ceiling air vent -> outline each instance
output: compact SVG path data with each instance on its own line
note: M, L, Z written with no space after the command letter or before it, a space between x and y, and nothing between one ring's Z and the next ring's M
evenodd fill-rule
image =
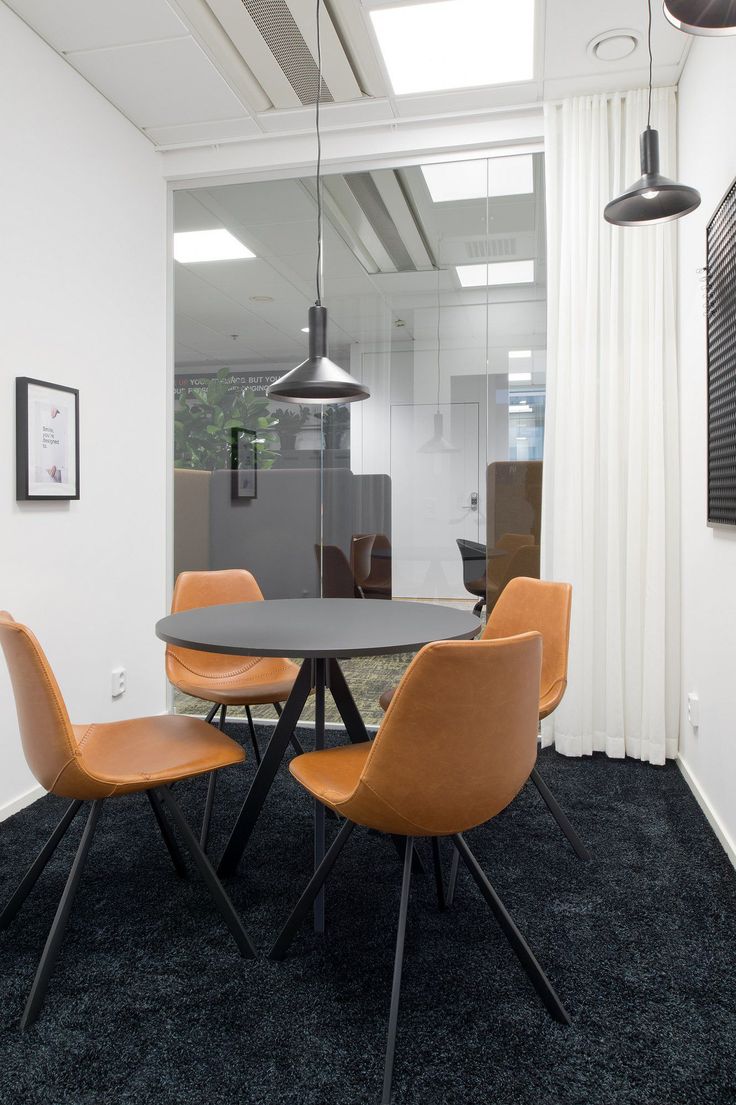
M303 105L313 104L316 100L318 69L313 57L285 0L242 0L243 4L292 88ZM332 93L322 78L321 101L334 102Z
M517 239L513 237L502 237L490 237L465 241L466 254L469 259L504 258L517 256Z

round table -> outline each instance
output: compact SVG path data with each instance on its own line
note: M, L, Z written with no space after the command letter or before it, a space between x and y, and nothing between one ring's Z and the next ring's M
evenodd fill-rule
M350 740L358 743L369 738L338 662L342 658L413 651L432 641L473 639L481 627L477 617L468 612L429 603L351 599L280 599L203 607L170 615L157 622L156 633L162 640L182 648L228 654L303 658L301 668L265 751L220 861L219 873L224 876L235 873L310 692L315 691L315 748L324 747L324 691L329 688ZM325 849L324 806L315 804L315 867L321 862ZM315 906L315 929L324 930L324 902L321 898Z

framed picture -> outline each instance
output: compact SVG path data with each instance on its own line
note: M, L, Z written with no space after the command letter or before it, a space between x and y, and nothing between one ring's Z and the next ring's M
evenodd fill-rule
M256 432L234 427L231 431L231 462L230 466L232 470L231 499L236 500L245 500L257 498L257 465Z
M734 180L708 223L706 235L707 252L706 269L707 311L708 391L708 498L708 524L736 525L736 209L736 180Z
M79 500L79 392L75 389L25 377L18 377L16 381L16 499L20 501L35 500Z

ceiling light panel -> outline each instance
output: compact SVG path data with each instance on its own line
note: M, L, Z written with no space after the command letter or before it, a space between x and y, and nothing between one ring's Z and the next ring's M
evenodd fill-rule
M462 288L470 288L530 283L534 283L534 260L529 260L508 262L500 262L488 264L464 265L454 266Z
M531 358L532 354L531 350L520 350L510 350L508 354L509 359L527 359Z
M174 233L174 259L183 264L252 258L256 255L245 247L237 238L224 228L217 229L181 232Z
M526 383L531 382L532 376L531 372L508 372L508 379L510 383Z
M420 166L433 203L453 202L509 195L530 194L534 192L533 173L533 156L529 154L507 157L436 164Z
M514 83L534 79L534 0L441 0L427 3L417 3L371 9L370 16L393 90L398 95Z

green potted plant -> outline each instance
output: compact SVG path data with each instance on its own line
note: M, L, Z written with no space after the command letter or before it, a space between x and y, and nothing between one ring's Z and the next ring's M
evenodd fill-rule
M309 416L309 408L301 406L278 411L276 426L278 434L281 454L294 451L296 442L296 438Z
M324 408L322 424L324 440L324 448L336 450L344 446L344 436L350 425L350 413L346 405L335 405Z
M277 439L275 431L276 419L270 412L268 399L246 388L233 386L229 368L224 367L215 374L206 387L194 389L177 401L175 411L175 467L210 471L230 467L231 429L238 428L257 432L255 444L258 468L262 470L272 467L277 456L274 450Z

